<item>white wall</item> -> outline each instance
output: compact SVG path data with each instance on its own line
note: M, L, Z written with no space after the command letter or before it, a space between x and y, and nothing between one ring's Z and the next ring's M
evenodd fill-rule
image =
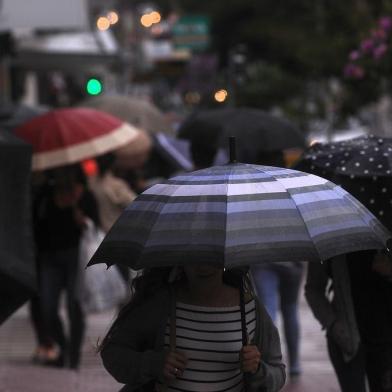
M0 0L0 31L19 29L23 29L68 28L87 29L88 25L88 16L86 0Z

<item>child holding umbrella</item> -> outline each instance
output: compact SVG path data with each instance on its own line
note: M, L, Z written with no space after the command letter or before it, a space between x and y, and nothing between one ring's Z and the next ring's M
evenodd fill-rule
M144 271L143 275L135 281L135 294L132 300L121 312L106 336L101 346L101 355L106 369L120 382L126 384L122 391L182 391L209 390L213 385L216 390L239 391L279 391L285 383L285 368L283 364L278 333L269 316L249 289L244 291L243 309L240 305L241 277L216 265L200 263L179 268L154 268ZM243 345L242 335L245 326L248 342Z

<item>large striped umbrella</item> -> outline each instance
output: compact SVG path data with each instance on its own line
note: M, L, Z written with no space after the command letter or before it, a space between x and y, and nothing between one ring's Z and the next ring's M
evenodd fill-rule
M120 263L135 269L202 262L215 263L229 267L248 265L268 261L321 261L340 254L361 250L384 248L390 234L378 220L358 201L340 187L318 176L283 168L234 163L184 174L169 179L166 183L154 185L136 198L126 209L107 235L88 265L103 263L111 264Z

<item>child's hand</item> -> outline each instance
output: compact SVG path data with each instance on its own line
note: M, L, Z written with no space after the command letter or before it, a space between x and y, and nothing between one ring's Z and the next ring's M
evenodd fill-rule
M185 355L181 352L175 351L169 351L166 356L163 371L163 375L166 380L172 380L177 377L182 375L187 363L187 359Z
M246 345L241 349L240 354L240 367L243 372L256 373L259 368L260 363L261 359L261 355L256 345Z

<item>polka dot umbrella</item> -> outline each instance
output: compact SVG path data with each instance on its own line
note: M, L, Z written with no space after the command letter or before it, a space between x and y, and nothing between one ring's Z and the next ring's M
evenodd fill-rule
M323 144L317 144L313 146L305 152L299 165L304 165L308 167L312 170L320 171L326 174L331 171L337 174L348 175L353 179L355 176L366 177L392 176L392 139L388 138L382 138L371 135L366 136L339 142Z
M338 142L325 144L316 144L307 150L300 161L295 165L296 169L322 176L340 185L359 200L380 219L385 226L392 229L392 139L377 137L373 135Z

